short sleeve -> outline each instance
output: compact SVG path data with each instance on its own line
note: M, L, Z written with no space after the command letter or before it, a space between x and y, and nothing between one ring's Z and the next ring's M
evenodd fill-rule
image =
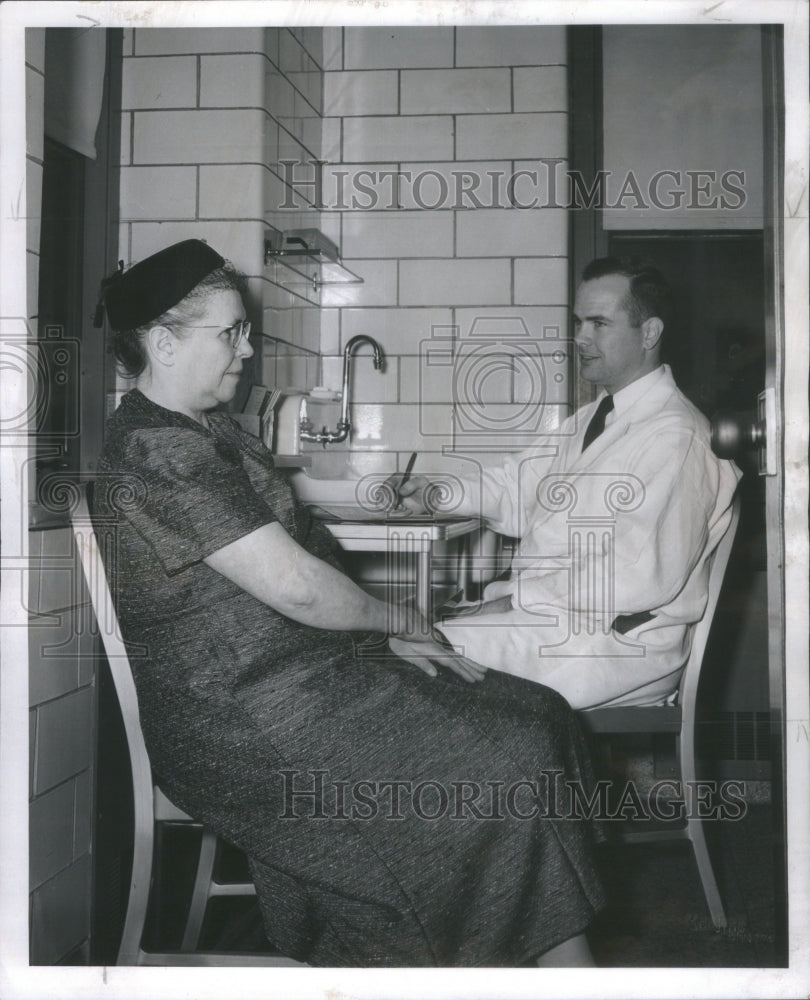
M271 508L253 488L237 450L210 435L183 428L138 429L128 435L123 450L121 472L138 478L138 502L128 504L123 514L152 550L167 573L176 573L260 527L277 519Z

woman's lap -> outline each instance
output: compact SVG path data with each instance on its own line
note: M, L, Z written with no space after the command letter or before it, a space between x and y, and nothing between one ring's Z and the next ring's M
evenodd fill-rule
M345 660L331 666L329 676L307 668L273 676L273 699L243 688L222 717L193 710L183 724L193 730L186 745L195 746L194 762L167 761L180 803L246 852L252 858L269 936L286 952L315 964L515 964L584 929L602 900L591 862L588 832L580 822L548 818L548 786L558 778L590 783L587 756L573 714L556 692L504 675L488 674L482 683L470 684L444 671L434 680L400 660ZM208 774L206 782L186 783L189 772Z

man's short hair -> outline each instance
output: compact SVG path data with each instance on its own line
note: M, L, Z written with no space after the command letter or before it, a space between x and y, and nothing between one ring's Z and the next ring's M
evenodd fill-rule
M672 294L669 284L661 272L652 264L639 258L623 256L609 256L596 259L586 266L581 277L583 282L615 274L624 276L630 279L630 289L625 306L629 319L634 326L639 326L647 319L654 317L660 318L666 327L671 318Z

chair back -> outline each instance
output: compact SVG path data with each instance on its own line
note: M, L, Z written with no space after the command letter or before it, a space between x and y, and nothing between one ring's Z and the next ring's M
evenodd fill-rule
M134 811L136 834L141 830L152 830L154 819L152 771L140 724L138 700L128 652L123 640L106 574L101 548L90 514L88 499L88 486L81 486L77 503L71 515L72 530L93 610L106 656L120 708L128 747L134 798ZM104 545L115 544L112 530L104 538Z
M708 601L703 616L692 628L690 653L682 673L679 686L678 703L684 718L694 718L695 714L701 670L714 616L737 530L740 516L740 497L736 495L732 504L730 522L725 532L708 558L709 568Z

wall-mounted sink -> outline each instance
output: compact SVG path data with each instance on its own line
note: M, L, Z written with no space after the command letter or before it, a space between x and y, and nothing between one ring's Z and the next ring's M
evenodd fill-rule
M339 516L343 513L348 518L351 514L365 511L370 515L377 513L383 514L390 509L395 497L393 490L384 484L390 473L378 472L360 476L356 474L339 478L327 478L317 475L323 469L317 469L315 475L310 469L294 472L290 479L295 495L304 503L313 504Z

